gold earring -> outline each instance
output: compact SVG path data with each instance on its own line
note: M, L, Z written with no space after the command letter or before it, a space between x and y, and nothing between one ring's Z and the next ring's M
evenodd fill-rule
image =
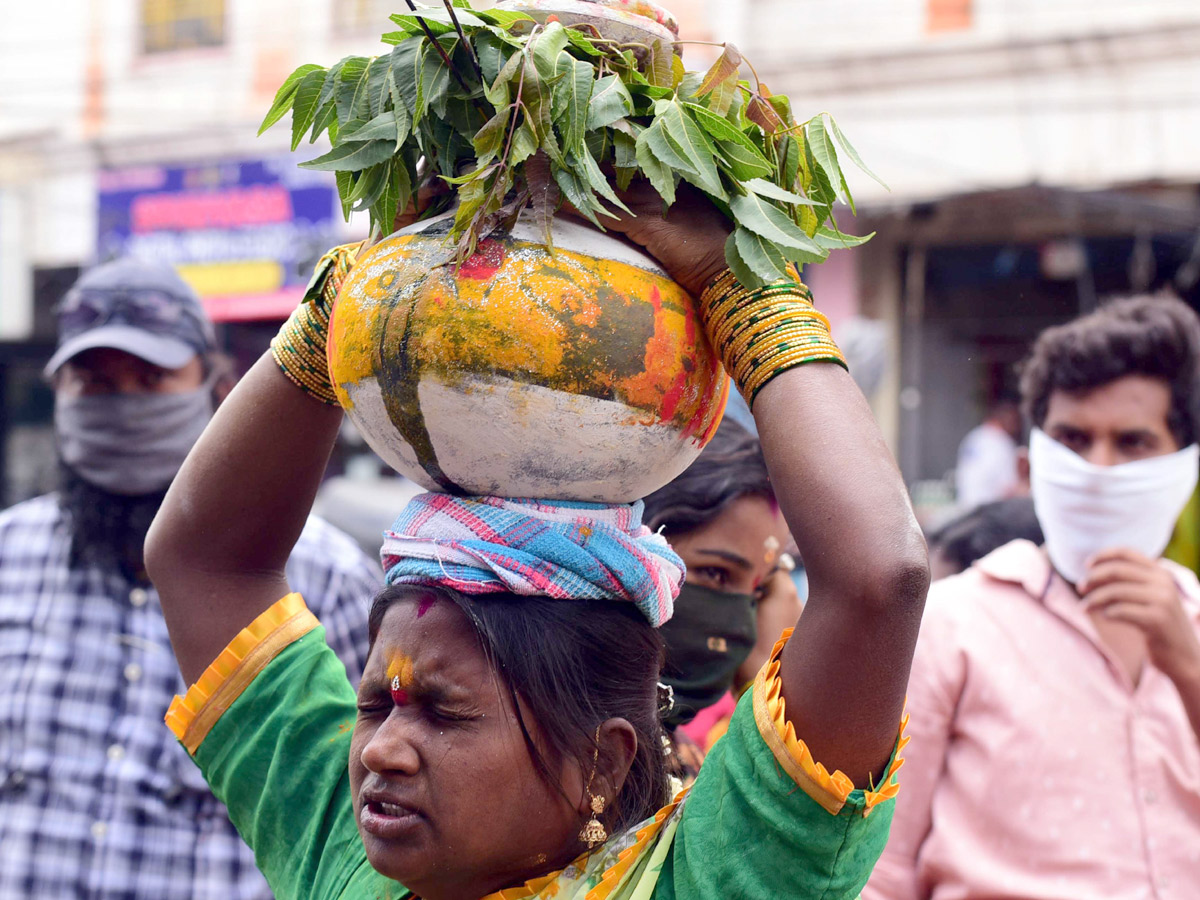
M598 844L604 843L609 838L604 826L598 817L603 813L605 806L605 799L601 796L590 794L591 809L593 814L591 818L585 825L580 834L580 840L586 844L589 850Z

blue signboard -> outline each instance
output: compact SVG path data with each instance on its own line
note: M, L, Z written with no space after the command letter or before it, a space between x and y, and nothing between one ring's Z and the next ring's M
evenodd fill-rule
M298 169L294 155L254 160L225 160L181 167L142 166L102 170L99 174L98 259L105 260L124 255L171 262L199 293L214 320L261 319L285 315L297 302L320 255L338 240L340 210L332 175Z

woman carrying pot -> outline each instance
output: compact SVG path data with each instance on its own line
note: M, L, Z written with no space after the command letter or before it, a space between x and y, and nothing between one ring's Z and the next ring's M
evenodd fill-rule
M701 303L707 327L751 402L780 507L809 568L810 596L803 620L775 648L689 792L668 797L657 686L662 642L654 627L667 619L682 576L681 560L639 521L641 508L426 495L406 508L384 544L388 583L371 610L371 652L357 697L300 597L289 594L282 567L310 507L342 414L313 397L312 372L282 374L276 362L297 347L286 333L231 394L177 476L148 540L147 555L184 677L194 685L167 716L251 847L277 895L286 898L602 898L855 897L885 843L895 791L906 681L928 580L925 550L900 478L862 396L839 364L836 351L830 341L757 340L763 303L813 321L806 290L797 284L745 292L724 267L725 219L699 199L679 199L664 220L658 196L644 191L627 199L636 213L611 225L656 257Z

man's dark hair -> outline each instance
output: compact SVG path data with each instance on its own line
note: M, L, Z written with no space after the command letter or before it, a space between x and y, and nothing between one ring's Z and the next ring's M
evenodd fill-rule
M750 495L761 496L772 502L776 500L758 438L727 417L721 423L712 439L690 467L668 484L646 497L642 522L655 532L661 528L667 538L676 537L701 527L714 519L739 497Z
M597 727L611 717L625 718L634 728L639 747L621 790L602 818L611 834L648 818L669 801L669 786L662 741L665 735L659 718L658 677L664 655L661 637L632 603L600 600L567 600L504 593L469 595L443 587L400 585L383 588L375 598L369 617L369 634L372 647L386 611L398 601L431 595L453 602L463 611L503 688L508 692L532 760L545 782L562 791L553 773L560 762L571 758L589 770L594 758ZM532 737L534 730L522 715L518 696L530 712L547 753L540 752Z
M984 504L950 521L929 535L928 543L931 556L936 552L959 573L994 550L1016 539L1024 539L1040 545L1044 539L1030 497L1016 497Z
M1197 435L1197 384L1200 373L1200 320L1192 309L1177 298L1163 295L1135 297L1111 301L1092 313L1041 333L1022 367L1020 383L1024 413L1034 426L1041 427L1047 414L1050 397L1055 390L1073 394L1086 392L1133 374L1162 379L1172 392L1168 426L1181 447L1195 442Z

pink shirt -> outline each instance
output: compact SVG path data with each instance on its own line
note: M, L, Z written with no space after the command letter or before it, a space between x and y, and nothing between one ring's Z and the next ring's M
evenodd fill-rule
M910 742L889 843L863 895L863 900L979 900L1042 900L1200 898L1200 746L1173 682L1147 663L1136 687L1117 659L1102 644L1072 589L1052 571L1044 552L1028 541L1015 541L990 554L965 573L933 584L923 622L908 693ZM1180 586L1186 611L1200 631L1200 586L1192 573L1164 560Z

